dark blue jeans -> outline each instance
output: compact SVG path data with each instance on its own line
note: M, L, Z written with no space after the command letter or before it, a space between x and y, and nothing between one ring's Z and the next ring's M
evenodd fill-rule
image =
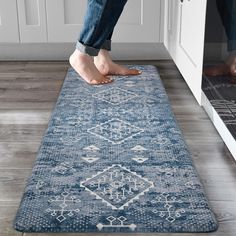
M228 51L231 51L236 50L236 0L216 0L218 11L221 17L225 30L228 40Z
M97 56L101 48L108 50L111 50L111 40L114 28L122 12L127 0L88 0L87 5L87 11L84 20L84 25L79 38L75 47L82 52L87 54L91 56Z

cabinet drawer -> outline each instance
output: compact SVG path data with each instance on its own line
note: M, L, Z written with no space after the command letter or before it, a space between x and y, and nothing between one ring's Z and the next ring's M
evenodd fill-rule
M15 43L19 42L19 33L18 29L17 12L17 7L16 0L0 0L0 42L6 43L4 42L11 43Z
M114 32L113 41L116 42L144 42L156 43L160 41L161 10L161 0L129 0L126 5L123 13ZM87 4L87 0L46 0L46 4L48 25L48 42L76 42L83 25L83 20Z

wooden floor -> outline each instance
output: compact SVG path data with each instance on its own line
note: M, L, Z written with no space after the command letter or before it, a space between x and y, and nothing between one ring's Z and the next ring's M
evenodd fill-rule
M36 236L43 235L47 236L56 234L25 234L12 230L12 223L25 186L26 180L29 175L44 132L56 101L67 70L69 66L66 62L0 62L0 236L16 236L14 235ZM175 66L171 61L147 61L145 62L129 62L129 64L133 63L142 64L152 64L156 65L162 78L173 108L175 114L190 150L196 167L199 173L201 180L204 185L207 196L219 222L219 228L217 232L208 234L180 234L185 236L202 235L212 235L231 236L236 235L236 163L228 151L203 109L197 104L184 81ZM154 234L165 236L177 234ZM59 234L75 236L79 234Z

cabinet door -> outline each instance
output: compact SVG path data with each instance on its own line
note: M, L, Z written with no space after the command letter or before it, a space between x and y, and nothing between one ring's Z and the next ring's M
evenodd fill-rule
M17 9L16 0L7 0L9 1L4 0L0 0L0 42L15 43L19 42L18 22L17 21Z
M126 5L123 13L114 32L113 41L116 42L159 42L160 38L161 0L129 0ZM87 5L87 0L46 0L48 25L48 38L49 42L75 42L83 25L83 20Z
M176 50L176 43L178 40L179 20L178 22L179 14L178 10L179 8L179 3L178 1L168 0L166 1L165 2L165 13L164 28L164 43L169 52L173 59L174 59L174 53Z
M199 103L201 103L201 90L202 72L203 56L204 40L205 24L206 6L207 0L195 1L197 0L182 0L171 2L174 0L168 0L165 10L166 15L165 30L165 37L164 41L167 48L180 71L185 79L191 90L194 95Z
M161 41L160 38L161 37L160 32L162 20L161 4L161 0L128 0L128 1L121 16L115 29L114 34L113 41L118 42L141 43L157 43Z
M30 43L37 42L46 42L47 40L46 19L46 11L45 0L17 0L18 10L19 21L20 37L21 42L25 43L30 42Z
M48 42L75 42L82 27L83 22L83 18L86 8L87 0L46 0L47 17L48 37Z

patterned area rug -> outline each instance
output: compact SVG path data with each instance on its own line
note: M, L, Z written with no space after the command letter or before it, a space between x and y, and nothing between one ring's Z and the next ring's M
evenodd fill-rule
M234 138L236 139L236 78L228 77L230 76L220 76L208 77L204 76L203 78L202 87L205 94L209 100L211 104L215 109L228 129L231 133Z
M25 232L188 232L209 232L217 229L217 222L209 206L202 187L183 138L172 112L167 95L155 67L150 66L131 66L143 71L142 76L124 77L115 77L115 82L109 85L97 86L91 86L87 84L71 69L69 70L47 130L41 144L35 165L28 183L14 223L15 229Z

